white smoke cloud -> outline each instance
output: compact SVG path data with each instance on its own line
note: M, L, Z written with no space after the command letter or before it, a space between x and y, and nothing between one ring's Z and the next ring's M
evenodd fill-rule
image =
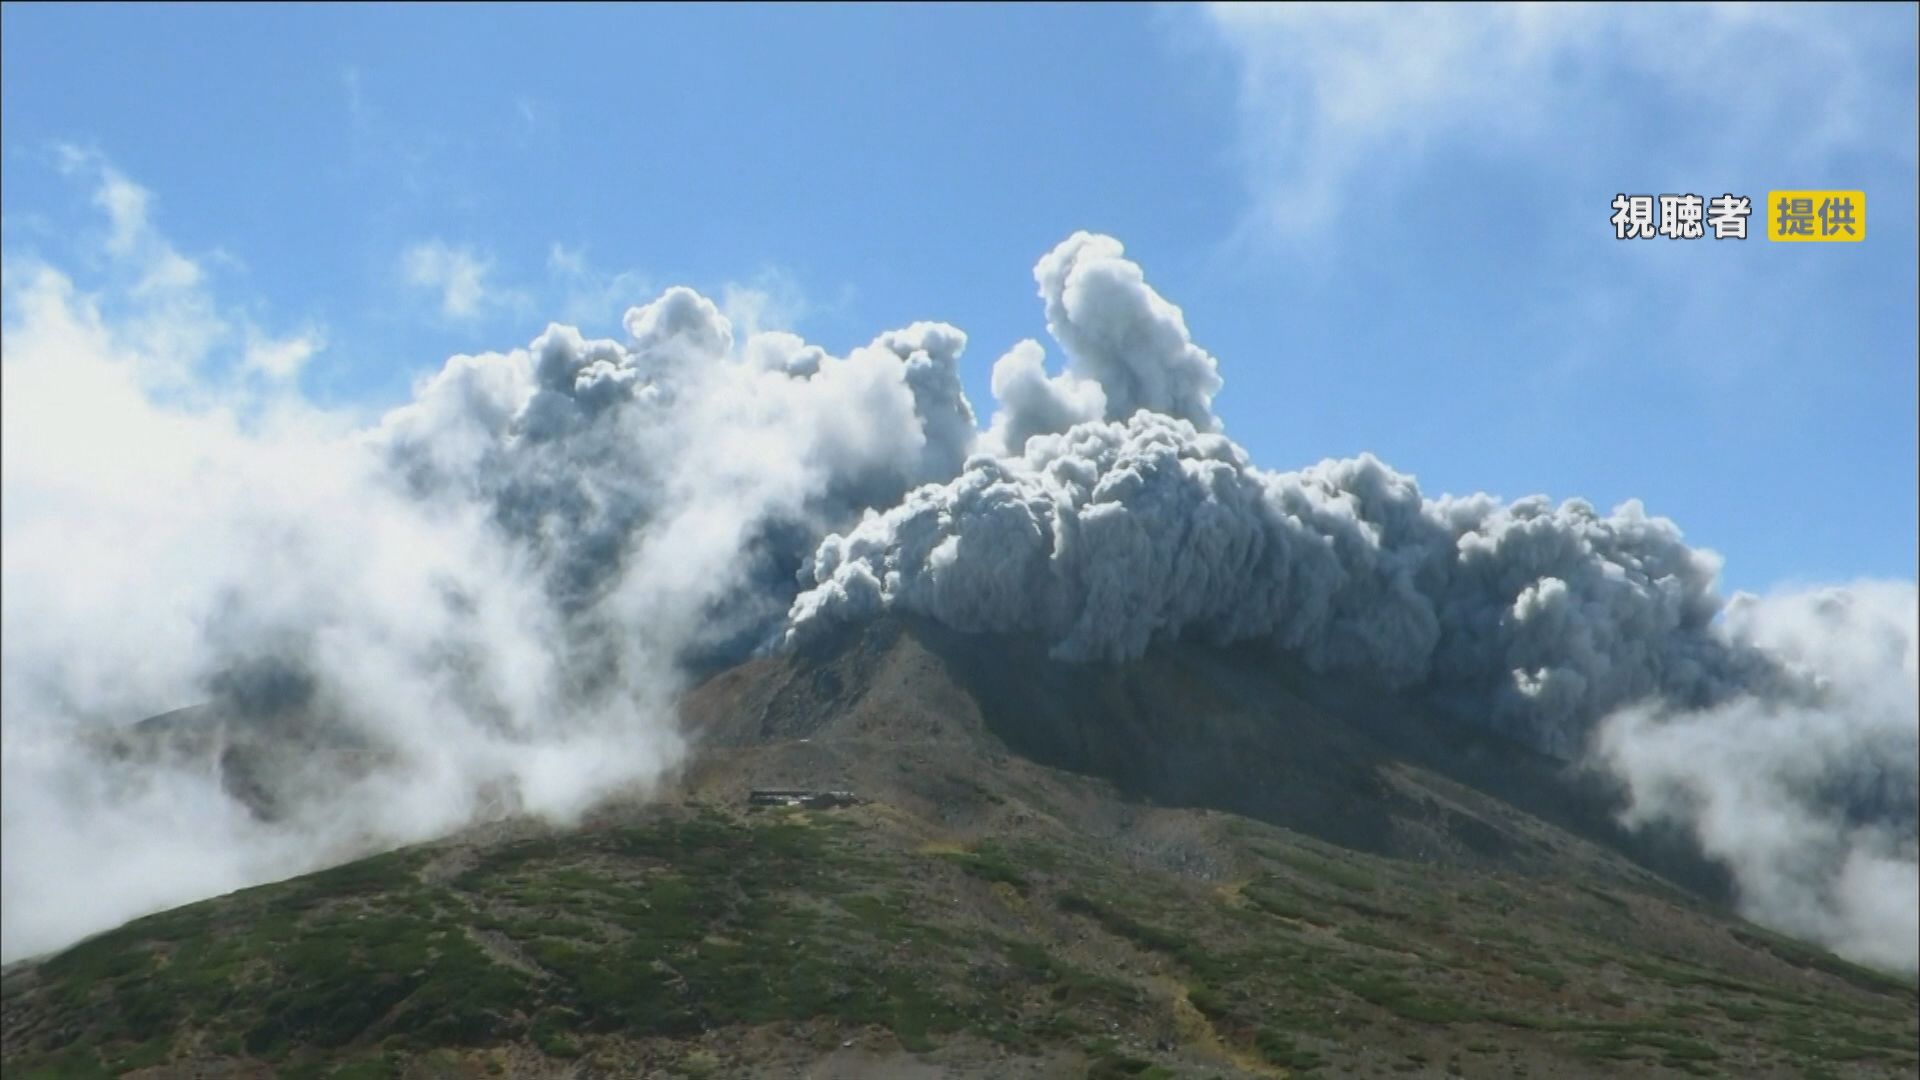
M742 325L686 287L627 310L620 340L551 324L523 349L455 356L371 424L300 399L295 375L317 332L269 335L215 302L204 275L149 220L150 198L94 158L73 167L100 186L109 281L85 289L53 266L10 261L4 286L4 552L0 552L0 956L41 952L140 913L518 810L564 819L626 785L646 787L679 759L670 706L689 666L723 661L892 609L926 614L962 630L1039 635L1066 660L1124 660L1155 641L1266 641L1320 669L1426 693L1571 759L1595 747L1596 759L1627 783L1638 819L1679 818L1739 874L1743 902L1757 916L1877 962L1910 968L1914 911L1913 586L1734 601L1717 592L1718 559L1634 502L1605 515L1579 500L1426 497L1412 478L1368 457L1273 473L1219 432L1217 363L1110 237L1076 234L1042 258L1034 274L1050 330L1067 366L1055 376L1037 342L1020 342L993 366L997 411L983 431L958 377L967 337L931 321L879 335L838 357L790 333ZM179 718L127 732L142 717L212 699L198 729ZM769 308L736 295L728 306L757 325Z
M90 289L46 263L9 259L4 292L4 515L0 821L5 851L0 956L40 953L139 914L518 810L566 819L619 786L650 784L680 756L670 709L687 661L739 655L781 624L805 552L864 505L890 503L913 484L950 475L972 447L975 422L956 375L965 336L944 324L915 324L838 358L781 333L742 341L710 300L678 287L626 313L626 341L596 340L553 325L524 349L454 358L372 426L304 402L289 379L317 346L317 333L267 334L217 302L204 277L153 228L148 194L94 156L71 167L96 186L110 227L99 247L111 271ZM128 730L131 721L212 699L212 713ZM460 273L434 279L458 293ZM277 739L299 752L263 752Z
M627 776L645 778L670 761L675 747L663 717L671 684L592 702L567 692L560 661L561 624L522 554L497 539L472 507L424 505L396 486L356 432L295 402L170 404L143 381L146 342L126 338L64 276L44 267L9 276L4 351L4 664L4 783L4 948L8 959L59 945L139 913L332 861L348 853L440 833L469 818L486 783L508 783L530 809L565 815ZM221 675L245 663L295 667L321 686L325 705L396 765L359 779L313 772L325 795L270 826L224 795L210 756L149 767L92 753L97 737L134 719L205 699ZM564 786L549 781L554 757L566 758ZM205 358L174 355L163 366L190 369Z
M1726 623L1730 637L1759 646L1796 669L1815 690L1800 700L1744 695L1712 709L1678 713L1643 705L1611 716L1600 729L1595 754L1610 770L1627 781L1632 799L1629 821L1675 820L1693 826L1707 851L1733 867L1743 903L1754 919L1825 943L1853 959L1913 971L1920 964L1920 848L1915 826L1920 783L1920 667L1915 647L1920 641L1920 596L1912 582L1861 582L1850 586L1734 598Z

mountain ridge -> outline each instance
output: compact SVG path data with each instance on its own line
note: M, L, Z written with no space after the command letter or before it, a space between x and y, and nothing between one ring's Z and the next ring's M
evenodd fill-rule
M1046 765L1111 781L1125 798L1232 811L1294 829L1339 846L1399 857L1477 852L1486 858L1529 843L1501 823L1505 807L1486 805L1485 790L1576 836L1624 854L1715 904L1731 903L1732 879L1678 830L1629 831L1617 823L1621 792L1603 777L1429 709L1412 696L1376 692L1318 674L1256 645L1223 649L1181 644L1161 646L1139 661L1123 664L1052 661L1038 642L962 634L925 619L893 616L849 628L802 651L746 662L690 691L681 708L694 737L727 747L789 741L851 726L908 741L913 732L862 715L832 687L851 683L873 696L897 695L883 709L937 716L949 735L973 741L990 760L1011 754ZM1393 820L1393 813L1418 814L1421 797L1446 807L1438 833ZM903 677L875 683L862 673L889 663L908 670ZM740 700L728 687L746 681L766 700Z

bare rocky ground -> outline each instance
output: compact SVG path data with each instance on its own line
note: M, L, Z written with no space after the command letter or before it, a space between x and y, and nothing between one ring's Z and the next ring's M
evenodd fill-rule
M7 1076L712 1077L1913 1076L1920 1054L1915 987L1744 923L1725 911L1724 879L1672 837L1628 837L1612 825L1605 789L1515 747L1446 727L1409 704L1305 678L1258 657L1173 649L1127 668L1057 666L1014 643L988 646L924 627L884 622L798 656L757 660L709 679L683 710L700 750L669 790L614 801L574 830L514 821L152 916L5 975L0 990ZM750 810L744 795L761 786L856 790L869 801L838 810Z

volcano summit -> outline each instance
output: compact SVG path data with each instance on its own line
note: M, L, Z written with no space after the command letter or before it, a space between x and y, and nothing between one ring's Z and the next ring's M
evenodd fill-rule
M1113 238L1079 232L1041 258L1033 275L1062 366L1025 340L993 364L994 409L982 424L957 375L967 336L946 323L916 322L839 357L782 331L741 335L711 300L680 287L626 313L624 341L553 324L522 350L458 356L372 425L298 413L251 427L150 394L57 280L40 281L36 322L6 335L8 387L112 399L112 423L186 449L94 486L62 487L61 430L8 410L8 487L4 943L5 987L8 1065L229 1070L593 1071L1138 1074L1453 1066L1571 1074L1658 1070L1769 1075L1912 1071L1920 747L1913 584L1871 582L1762 597L1721 595L1718 558L1639 505L1438 495L1369 455L1280 472L1256 466L1214 412L1221 367ZM106 558L87 591L62 591L70 536L128 536L140 558ZM749 811L760 788L856 792L857 806Z

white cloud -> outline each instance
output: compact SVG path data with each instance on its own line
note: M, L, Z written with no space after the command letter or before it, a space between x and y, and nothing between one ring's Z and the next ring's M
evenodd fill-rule
M606 272L593 265L584 247L569 247L557 241L550 245L547 266L549 282L558 295L558 317L570 324L584 327L601 325L611 315L647 298L656 291L645 276L634 270Z
M108 227L96 253L123 290L129 324L140 329L124 347L139 354L138 375L145 386L186 387L195 372L233 333L233 324L212 306L203 290L208 278L199 262L182 253L151 224L153 201L148 190L124 176L99 153L69 145L56 147L56 162L63 173L92 187L92 203L103 212ZM36 267L20 267L31 277Z
M345 91L350 118L357 124L362 121L367 108L362 88L361 77L358 67L348 66L341 71L342 86Z
M678 752L662 717L671 671L642 675L616 703L562 708L564 636L537 571L469 505L419 503L391 474L381 446L353 416L312 406L288 382L325 339L316 326L278 335L211 291L209 280L169 271L171 246L147 218L148 199L95 156L67 159L77 180L97 189L105 231L79 234L81 274L7 253L0 355L0 703L0 960L35 954L144 913L455 828L511 787L525 810L566 815L617 783L646 782ZM218 764L191 756L115 760L99 743L141 717L208 698L211 677L249 655L273 664L294 656L394 759L385 775L343 774L318 757L293 766L302 801L278 821L262 821L221 791Z
M1920 962L1920 845L1914 823L1920 741L1919 597L1913 582L1865 582L1847 587L1778 592L1766 598L1738 595L1727 610L1728 632L1804 669L1819 685L1819 696L1799 702L1746 696L1697 713L1646 707L1625 710L1602 725L1594 747L1597 759L1627 783L1632 799L1629 824L1669 819L1692 829L1706 850L1734 870L1743 912L1756 920L1823 943L1856 960L1912 971Z
M1206 20L1239 67L1243 148L1261 219L1282 231L1306 231L1344 209L1354 184L1405 170L1450 143L1540 167L1618 162L1624 145L1646 131L1688 134L1665 152L1690 168L1727 170L1762 147L1770 165L1787 170L1822 162L1839 150L1860 149L1914 161L1910 30L1886 35L1855 9L1777 5L1382 5L1234 3L1209 6ZM1720 178L1701 173L1702 186Z
M488 281L494 265L491 259L479 255L469 246L454 247L437 238L414 244L402 253L400 263L402 272L408 284L437 294L440 312L449 318L465 320L475 318L487 310L513 302L513 294L496 289Z
M557 241L550 245L548 260L549 271L555 275L570 276L583 275L586 271L585 253L583 249L569 247Z
M135 289L140 293L183 291L193 288L202 281L203 273L197 263L171 250L167 250L156 257Z
M92 201L107 217L108 231L102 243L106 255L120 264L138 269L142 291L185 290L199 284L204 276L198 264L180 253L150 225L151 192L127 178L96 152L67 144L56 147L56 158L62 173L91 182L94 186Z
M722 288L721 310L738 330L743 340L763 331L791 330L810 312L811 306L799 284L791 275L776 268L769 268L747 282L728 282Z
M310 327L289 337L275 338L250 329L244 360L245 366L270 378L283 380L293 378L325 344L324 333L315 327Z
M105 170L103 181L96 194L96 203L108 213L113 228L107 244L108 250L118 254L129 254L147 231L147 211L149 196L147 191L111 170Z
M553 325L526 347L454 358L375 424L307 402L291 377L321 343L318 329L270 333L201 279L166 273L169 246L118 186L101 215L125 234L79 231L78 271L10 257L6 265L0 383L0 623L1 961L53 948L137 914L445 831L503 810L568 817L616 787L647 786L680 754L668 707L687 656L746 649L772 632L794 589L793 569L825 527L958 465L974 432L955 369L965 335L933 323L887 334L842 359L782 334L742 347L716 304L683 287L628 310L618 342ZM314 689L316 706L291 723L304 735L377 747L381 765L351 774L321 751L287 765L285 813L260 821L221 789L219 762L177 747L176 759L100 752L136 718L220 696L234 674L262 670ZM452 312L482 310L500 295L476 255L429 242L403 263ZM584 257L559 250L555 273L587 275Z

